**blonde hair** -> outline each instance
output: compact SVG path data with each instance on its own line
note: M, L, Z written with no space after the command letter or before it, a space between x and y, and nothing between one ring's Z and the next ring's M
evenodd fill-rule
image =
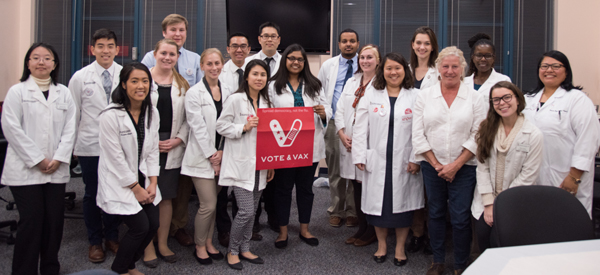
M360 49L358 53L359 58L357 59L360 59L360 55L366 50L371 50L373 51L377 61L376 68L378 67L381 59L379 50L378 46L377 46L373 44L367 44ZM358 66L358 68L356 72L354 73L361 73L363 72L362 68L359 63Z
M186 31L188 30L188 22L186 18L181 15L177 14L169 14L163 19L162 24L162 31L164 32L166 31L168 26L170 25L182 23L182 21L185 25Z
M179 96L180 96L184 95L186 91L190 88L189 84L185 78L180 74L177 71L175 67L172 68L173 78L174 80L177 85L180 89L180 91ZM179 50L177 43L174 40L165 38L157 42L156 46L155 44L154 54L155 56L158 51L161 45L166 44L174 46L176 48L178 59L180 55ZM175 65L177 64L176 62Z
M219 56L221 61L223 64L225 63L224 58L220 50L216 48L209 48L205 50L204 50L200 56L200 64L203 64L205 59L207 56L215 53Z
M439 73L440 66L444 58L451 56L455 56L459 57L459 61L462 68L461 73L461 81L463 80L466 74L466 72L467 64L462 51L456 47L454 46L451 46L444 48L439 54L435 62L435 66ZM438 77L441 78L441 76Z

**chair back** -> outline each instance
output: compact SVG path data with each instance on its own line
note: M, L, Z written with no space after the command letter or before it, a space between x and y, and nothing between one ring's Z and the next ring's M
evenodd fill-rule
M499 194L494 203L493 213L494 217L494 229L491 238L496 241L499 247L548 243L594 239L593 223L587 211L577 198L565 190L550 186L520 186L505 190Z

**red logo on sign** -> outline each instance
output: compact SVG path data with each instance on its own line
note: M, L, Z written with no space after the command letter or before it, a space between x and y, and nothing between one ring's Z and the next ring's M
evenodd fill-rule
M412 110L409 108L408 107L405 111L405 114L412 114Z

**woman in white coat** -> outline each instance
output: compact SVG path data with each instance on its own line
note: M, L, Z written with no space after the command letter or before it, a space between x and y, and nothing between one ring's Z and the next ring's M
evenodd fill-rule
M264 260L250 251L249 243L252 233L254 217L262 191L273 177L274 170L256 170L256 150L257 128L259 121L257 114L258 108L270 108L271 104L268 93L267 86L269 75L269 68L263 60L251 60L247 65L244 74L244 80L238 91L230 96L225 103L222 114L217 121L216 128L218 133L222 135L226 140L222 162L222 173L220 174L219 185L231 187L239 209L233 221L230 233L230 239L227 257L227 263L232 269L241 270L243 266L240 260L245 260L254 264L263 264Z
M172 201L177 195L178 184L181 166L189 131L185 115L185 94L189 87L188 82L175 69L179 54L176 42L170 39L162 39L157 43L153 52L156 63L155 67L150 69L153 81L151 95L152 105L156 107L159 112L160 120L159 130L160 174L157 181L162 196L162 200L159 205L160 226L157 232L157 242L158 254L165 262L174 263L179 258L166 246L173 212ZM158 265L157 252L152 242L146 249L144 255L143 263L150 268L154 268Z
M222 112L225 95L229 94L228 87L218 80L225 61L220 51L215 48L208 48L201 54L200 65L204 75L202 81L192 87L186 94L186 112L188 124L190 128L190 135L183 161L182 173L191 177L198 195L199 205L194 224L195 228L194 237L196 246L193 254L195 259L201 264L210 264L213 260L220 260L224 258L223 254L216 249L212 243L212 239L214 230L217 199L217 195L221 188L217 186L223 152L223 138L216 132L216 123Z
M578 198L591 215L593 191L594 163L596 154L600 145L600 128L596 111L592 102L582 91L580 86L574 86L572 82L573 77L569 61L565 55L558 51L550 51L543 54L538 65L538 83L536 88L526 95L527 106L523 112L528 119L541 130L544 135L544 157L542 162L540 175L537 181L537 185L546 185L559 187L568 191Z
M100 146L99 173L99 181L97 203L100 208L107 213L119 216L128 228L120 243L120 247L110 269L120 274L142 274L135 268L135 262L141 258L145 249L156 233L159 226L159 210L157 206L161 200L161 194L157 184L157 178L160 172L159 157L159 112L152 105L149 93L152 82L151 74L145 65L135 62L124 66L120 74L120 84L112 94L112 103L100 114L100 125L99 140Z
M274 203L276 207L277 218L280 227L280 231L275 243L276 248L286 248L288 238L288 228L292 198L292 192L295 184L300 227L299 238L311 246L318 246L318 239L311 234L308 229L311 216L314 194L312 190L312 184L314 175L318 166L318 162L325 157L325 147L324 134L327 122L331 116L331 108L327 101L320 81L311 74L305 50L298 44L292 44L286 48L282 55L282 61L277 73L273 77L269 90L269 94L274 107L312 107L314 112L314 126L313 165L302 167L277 169L275 175Z
M353 130L356 120L356 109L367 88L371 87L371 82L375 75L376 69L380 61L380 55L378 47L372 44L368 44L359 49L358 68L354 76L347 81L342 94L337 103L337 115L335 121L337 132L340 138L340 176L344 179L350 180L353 187L353 191L358 221L358 231L344 242L347 244L353 244L358 247L368 245L376 240L376 235L373 226L368 224L364 213L361 209L362 185L363 172L358 169L352 162L352 142Z
M487 113L489 105L487 104L491 87L495 84L501 81L511 81L510 77L502 74L495 71L494 67L495 61L495 47L491 40L490 36L484 33L478 33L469 39L468 43L471 49L470 61L468 75L464 80L464 83L479 92L483 97L486 113Z
M4 101L1 120L2 129L8 144L1 181L5 185L9 186L18 207L19 220L12 264L12 274L38 274L38 262L40 274L59 274L60 268L58 257L63 231L65 185L70 179L69 165L75 138L75 105L70 92L65 86L57 83L60 61L57 53L52 46L44 43L35 43L30 47L25 56L23 73L19 83L10 88Z
M412 110L419 90L413 88L413 79L406 61L399 53L388 53L380 63L373 84L365 94L365 98L358 105L354 131L353 156L353 163L361 170L365 171L362 189L362 209L367 216L369 224L374 225L378 241L378 248L374 255L374 260L378 263L384 262L387 255L387 247L386 240L388 228L395 228L396 234L396 243L394 265L401 266L406 264L408 259L404 250L406 240L413 217L413 211L424 207L424 200L422 179L418 173L420 167L415 162L412 152Z
M475 227L479 248L482 253L488 248L496 245L490 238L493 225L493 206L494 200L500 192L513 187L534 184L538 176L542 160L543 138L541 131L525 118L522 112L526 105L523 93L513 83L506 81L501 81L492 86L489 97L489 109L486 120L481 123L476 139L477 143L477 182L471 207L472 215L476 220Z

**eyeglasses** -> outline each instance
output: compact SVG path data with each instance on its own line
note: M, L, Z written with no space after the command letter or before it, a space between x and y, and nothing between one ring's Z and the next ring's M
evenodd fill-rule
M237 44L233 44L229 46L231 48L235 50L238 48L240 48L242 50L246 50L248 47L248 45L246 44L239 45Z
M292 63L293 63L297 61L300 63L304 63L305 59L304 58L288 57L287 56L287 60L288 60Z
M36 56L33 57L29 59L35 63L39 63L40 62L49 64L50 63L56 61L52 59L49 57L45 57L43 58Z
M550 68L552 68L553 71L559 70L561 68L566 66L557 63L551 64L543 63L545 64L541 64L540 69L543 71L545 71L549 69Z
M271 39L274 40L279 38L279 36L277 35L261 35L260 37L263 39L267 40Z
M489 60L493 58L495 56L491 54L476 54L474 55L475 59L480 60L482 60L484 58L487 60Z
M490 100L493 104L494 105L499 105L501 100L505 102L505 103L509 103L512 100L513 96L512 94L507 94L501 97L499 97L491 98Z

